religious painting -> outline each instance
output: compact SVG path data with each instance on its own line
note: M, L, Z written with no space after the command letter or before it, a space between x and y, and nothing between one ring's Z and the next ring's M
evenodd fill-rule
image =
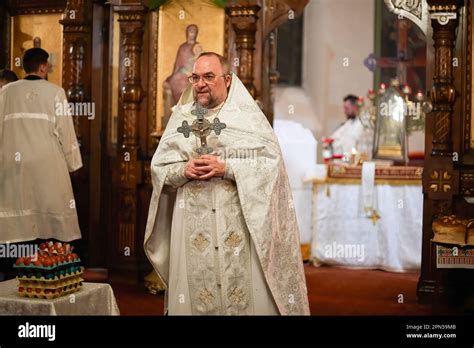
M156 130L158 134L162 133L171 114L171 109L179 100L181 94L188 84L188 77L191 73L194 62L201 52L208 51L213 51L224 55L225 15L224 10L210 2L194 0L189 1L172 1L160 7L158 24L157 89Z
M62 59L63 41L62 26L59 22L61 19L62 14L43 14L23 15L13 16L11 22L11 57L10 55L11 68L19 78L23 78L25 74L22 68L21 59L25 51L30 48L37 47L41 47L49 53L50 70L48 76L48 80L53 83L60 86L62 85Z

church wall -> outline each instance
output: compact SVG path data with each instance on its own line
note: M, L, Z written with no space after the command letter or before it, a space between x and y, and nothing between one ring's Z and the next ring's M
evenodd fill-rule
M365 96L368 90L373 87L373 74L364 66L363 61L374 49L374 0L368 0L311 0L305 10L304 16L303 59L303 71L302 86L311 103L309 107L304 107L299 116L305 126L312 130L318 141L324 136L330 135L339 124L345 120L342 105L342 98L349 93ZM283 109L275 110L275 114L283 118L292 118L287 106ZM291 104L291 99L288 99L286 105ZM284 105L284 101L280 100L279 105ZM300 111L295 107L295 115ZM282 94L292 96L291 92Z
M274 90L275 101L274 104L275 119L293 120L299 123L304 127L310 129L314 135L321 134L322 130L321 125L317 120L316 115L312 101L306 90L297 86L277 86Z

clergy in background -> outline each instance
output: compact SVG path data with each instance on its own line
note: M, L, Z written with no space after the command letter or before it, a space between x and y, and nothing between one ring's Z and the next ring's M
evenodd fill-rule
M0 243L9 243L52 238L64 241L72 241L81 237L69 173L78 169L83 165L64 90L60 87L46 81L48 70L48 53L40 48L32 48L25 52L23 58L23 67L26 73L25 79L10 83L0 89Z
M237 76L229 72L229 65L222 56L211 52L201 53L194 65L189 86L184 92L170 119L151 164L153 187L144 246L147 255L166 287L165 311L172 315L309 315L309 307L295 211L287 176L277 139L267 119Z
M364 128L358 116L358 97L354 95L347 95L343 100L344 102L343 106L346 117L346 121L339 126L329 138L334 139L333 146L334 155L341 155L346 158L350 158L353 152L353 149L360 151L358 148L361 142L365 142L363 138L365 135Z

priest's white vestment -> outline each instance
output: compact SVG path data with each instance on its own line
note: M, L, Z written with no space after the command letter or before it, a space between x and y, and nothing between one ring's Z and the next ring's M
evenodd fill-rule
M359 145L360 142L364 136L364 128L358 117L352 119L348 119L336 129L330 138L334 139L333 148L335 155L345 155L346 158L350 158L352 154L353 148L360 152Z
M213 133L207 137L207 145L226 160L226 173L224 177L207 180L189 180L184 175L184 167L191 157L197 158L196 149L200 147L200 140L192 133L187 137L177 130L186 121L190 126L196 117L190 113L194 108L190 86L183 94L170 119L151 164L153 188L144 245L146 253L158 274L166 286L166 309L170 315L181 314L226 315L280 314L287 315L309 315L307 292L294 207L286 172L277 140L268 121L239 79L233 74L228 97L221 108L210 110L206 117L211 123L217 118L227 126L218 134Z

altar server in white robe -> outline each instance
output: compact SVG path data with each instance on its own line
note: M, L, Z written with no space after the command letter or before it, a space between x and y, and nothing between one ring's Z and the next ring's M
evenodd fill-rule
M330 138L334 139L333 146L334 155L340 155L345 156L346 159L350 159L354 149L359 152L363 149L365 153L366 146L367 134L358 116L358 104L357 106L358 97L353 95L349 95L344 98L344 112L346 116L346 121L339 126L330 137Z
M169 315L309 315L307 292L293 201L280 149L272 128L256 103L237 76L229 73L229 65L222 56L207 51L196 60L190 80L191 84L184 92L170 119L151 164L153 188L145 237L145 252L166 287L166 305ZM198 125L196 118L196 105L208 109L203 121L207 147L202 147L201 137L195 132ZM212 153L205 154L208 148L212 148Z
M52 238L64 241L72 241L81 237L69 173L82 167L81 156L64 90L46 80L48 72L48 53L40 48L33 48L26 51L23 58L23 67L26 73L25 79L10 83L0 90L0 243L9 243Z

